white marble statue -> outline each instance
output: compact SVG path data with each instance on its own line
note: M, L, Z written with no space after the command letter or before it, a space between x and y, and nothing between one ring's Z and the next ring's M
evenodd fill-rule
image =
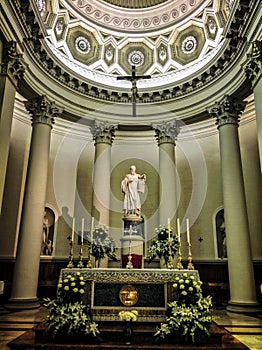
M136 173L136 168L133 164L130 168L130 173L125 176L124 180L122 180L121 185L122 192L125 194L124 199L124 203L123 207L124 215L133 214L137 215L139 216L141 212L141 203L140 199L139 192L144 193L145 187L146 177L145 173L141 175Z

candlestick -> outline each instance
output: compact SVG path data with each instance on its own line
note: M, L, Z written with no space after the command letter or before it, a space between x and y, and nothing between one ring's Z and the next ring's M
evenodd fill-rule
M192 244L188 243L188 264L187 269L190 270L194 270L194 266L192 262L192 258L191 245Z
M132 261L131 246L132 229L132 225L130 225L130 227L129 234L130 232L129 246L128 261L126 267L128 269L132 269L133 267Z
M71 238L69 244L70 244L69 261L67 265L68 268L73 268L74 266L73 260L74 250L74 238L75 222L75 218L73 218L72 223L72 229Z
M92 268L91 255L92 257L92 242L93 238L94 222L94 217L91 217L91 221L90 236L90 242L87 242L88 249L87 266L85 267L89 268Z

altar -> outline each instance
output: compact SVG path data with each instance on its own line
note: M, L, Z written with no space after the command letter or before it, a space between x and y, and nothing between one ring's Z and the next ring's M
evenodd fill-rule
M159 269L134 269L112 268L81 268L66 268L61 270L60 274L60 278L65 279L68 275L75 276L77 272L80 272L86 283L86 288L84 298L84 302L90 305L94 321L119 321L119 311L133 308L139 312L139 320L142 322L160 322L165 319L168 303L175 299L173 284L177 276L182 278L183 274L186 273L195 277L196 281L199 281L199 274L197 270Z

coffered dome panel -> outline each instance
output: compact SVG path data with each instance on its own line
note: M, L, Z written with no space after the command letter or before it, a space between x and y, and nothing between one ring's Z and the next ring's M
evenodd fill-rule
M204 46L205 42L205 36L203 28L199 27L195 25L191 25L186 29L178 33L173 45L172 55L174 60L177 61L183 65L185 65L197 59L199 56Z
M131 66L136 66L138 74L143 74L152 66L153 62L153 50L149 48L146 44L142 43L129 43L121 49L119 55L119 65L127 72L131 71L130 70Z
M92 33L86 30L80 26L77 26L69 29L66 40L67 45L70 49L72 56L78 61L88 65L93 63L99 59L100 57L101 46L99 44Z

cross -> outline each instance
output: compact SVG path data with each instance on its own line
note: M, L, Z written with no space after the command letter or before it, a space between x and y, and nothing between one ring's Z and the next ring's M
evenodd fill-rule
M136 84L138 80L146 79L150 79L152 77L149 75L136 75L135 67L133 64L132 69L132 75L125 76L121 76L117 77L117 80L127 80L132 82L132 89L131 87L132 97L131 99L132 103L132 107L133 117L136 117L136 99L138 95L137 90L137 86Z

